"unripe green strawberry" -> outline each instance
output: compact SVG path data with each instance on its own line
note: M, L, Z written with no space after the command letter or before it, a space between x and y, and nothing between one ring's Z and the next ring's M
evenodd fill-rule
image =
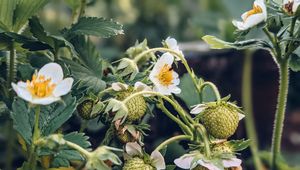
M143 96L135 96L127 102L126 101L126 105L128 109L127 121L136 121L142 118L145 114L147 109L147 105L145 100ZM125 100L124 99L132 94L130 91L126 91L118 94L117 99L121 100Z
M200 165L198 165L198 166L192 169L193 170L209 170L209 169ZM223 170L232 170L230 168L226 168Z
M226 139L233 135L235 132L238 126L239 120L239 112L237 108L226 102L218 102L216 103L208 106L203 112L202 116L200 120L207 130L209 134L216 138L221 139Z
M121 127L118 131L117 129L117 137L120 142L124 144L128 143L129 142L135 142L136 140L132 135L131 133L126 130L124 133Z
M90 99L86 99L77 106L77 111L80 116L81 117L86 120L88 120L96 118L101 112L100 112L103 107L103 104L101 102L97 102L97 104L94 100Z
M94 103L94 101L92 100L86 99L88 100L85 100L78 105L77 107L77 111L81 118L82 117L83 119L87 119L85 120L91 119L90 114L92 111Z
M215 153L233 153L232 148L226 144L224 143L219 143L221 144L217 144L212 147L212 152Z
M135 158L132 158L126 161L122 169L125 170L155 170L155 168L154 167L150 165L145 163L144 160L138 157L133 157Z

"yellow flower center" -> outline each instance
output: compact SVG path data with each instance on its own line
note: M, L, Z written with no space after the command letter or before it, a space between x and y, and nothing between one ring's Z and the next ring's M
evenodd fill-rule
M42 98L43 97L47 97L51 95L56 86L57 85L51 82L51 78L46 79L45 76L41 75L37 76L37 74L34 74L31 81L27 80L27 88L32 95L33 96Z
M157 77L160 83L161 84L165 86L171 85L173 80L173 73L172 69L169 65L165 64L161 69L159 72L159 75L158 73Z
M246 19L252 15L257 14L258 14L263 12L262 8L259 6L254 4L253 7L253 9L247 12L246 16L244 20L244 21L248 20Z

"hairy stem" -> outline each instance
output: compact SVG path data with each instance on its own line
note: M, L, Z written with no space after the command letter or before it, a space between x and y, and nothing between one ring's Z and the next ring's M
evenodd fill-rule
M140 91L142 92L138 92L131 95L124 99L123 102L124 103L128 102L129 100L137 96L146 94L158 96L164 99L170 103L178 113L181 118L182 118L185 123L185 124L190 125L192 123L194 123L193 120L190 120L186 117L188 117L184 111L184 109L179 105L173 101L168 97L164 95L163 95L160 93L152 91ZM193 122L190 122L191 121Z
M242 101L245 114L246 118L245 120L246 128L247 135L249 139L251 139L250 147L253 157L254 165L256 170L263 170L262 162L261 161L258 154L258 142L255 127L255 123L253 115L252 104L252 53L254 53L250 50L246 50L245 53L242 81Z
M35 120L34 129L31 145L30 155L29 160L29 164L32 170L35 170L37 165L37 154L35 152L36 148L34 143L38 140L40 136L39 123L40 107L41 106L36 106L35 109Z
M163 142L157 147L156 148L156 149L154 150L159 151L171 143L182 140L190 140L191 138L191 136L185 135L177 135L179 136L175 136L168 139Z
M271 164L273 168L272 169L276 170L278 169L276 163L277 162L280 155L281 143L282 134L283 130L285 114L287 98L288 91L289 75L288 60L282 60L284 61L279 64L279 76L280 74L279 89L277 107L274 124L272 140L272 149L271 147L272 153L272 157Z
M157 104L157 107L161 109L163 113L164 113L173 121L179 125L185 134L193 135L192 134L192 133L190 129L179 119L175 116L164 106L163 101L161 101L161 102Z
M80 11L78 16L78 20L85 14L86 2L86 0L81 0L81 2Z
M208 158L211 154L210 145L208 136L206 130L204 126L200 124L195 124L194 127L200 134L204 144L205 154Z
M78 145L74 143L68 141L67 140L65 144L71 148L72 148L76 150L87 159L91 157L91 153L85 150L85 149Z
M222 100L221 99L221 96L218 89L215 85L216 84L214 84L210 82L203 82L205 83L201 84L200 89L201 93L203 91L204 87L209 86L210 86L214 93L217 100L218 101Z

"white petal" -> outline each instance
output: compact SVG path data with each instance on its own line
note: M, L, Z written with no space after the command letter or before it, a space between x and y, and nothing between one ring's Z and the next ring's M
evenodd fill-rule
M246 116L243 114L239 113L238 116L239 116L239 120L241 120Z
M235 20L233 20L232 23L235 27L237 27L238 30L246 30L249 29L245 27L243 22Z
M221 161L223 162L223 165L225 168L236 167L240 166L242 162L240 159L236 158L232 158L230 159L225 160Z
M53 94L55 97L59 97L65 95L71 91L72 85L74 80L72 79L74 78L66 78L60 82L59 83L55 88L53 92Z
M141 146L137 143L136 142L132 143L134 142L130 142L128 143L127 143L125 147L126 153L132 156L141 155L142 155L142 150Z
M206 109L206 105L204 104L199 104L195 106L190 112L192 114L198 114L202 112Z
M292 11L295 13L297 10L300 4L300 0L294 0L294 5L293 3Z
M181 89L178 87L176 86L171 89L172 91L172 93L176 94L180 94L181 93Z
M170 66L173 64L174 60L174 56L171 54L167 52L165 53L158 59L157 63L163 63L164 66L166 64Z
M147 85L143 83L138 81L138 82L135 83L134 87L136 91L151 91L151 88Z
M155 152L154 150L151 154L152 161L151 163L157 170L161 170L166 168L164 157L162 156L160 152L155 150Z
M25 88L27 88L27 83L20 81L17 83L17 86Z
M186 156L185 155L181 156L181 157L174 160L174 162L176 165L177 166L180 168L185 169L190 169L192 165L191 165L194 158L190 156Z
M45 65L39 70L38 75L42 75L46 77L47 78L51 78L51 81L56 84L57 84L61 81L63 80L63 71L60 65L56 63L49 63Z
M58 101L62 99L60 97L48 96L50 97L38 98L32 98L31 102L29 103L43 105L48 105L50 104Z
M121 83L119 82L115 82L117 83L112 83L112 86L111 86L113 90L117 91L121 91L126 90L128 89L128 85L126 84Z
M245 28L249 28L253 27L257 25L265 20L265 17L263 13L258 13L260 14L255 14L248 17L244 22L244 26Z
M11 84L13 88L13 89L17 94L19 97L29 102L33 101L32 100L32 96L30 92L28 91L26 87L25 88L23 82L19 82L17 86L15 83L13 83Z
M213 164L209 162L205 162L202 160L198 160L197 163L202 166L207 168L209 170L224 170L219 168Z
M153 90L160 93L164 95L171 95L171 90L165 87L160 85L156 85Z

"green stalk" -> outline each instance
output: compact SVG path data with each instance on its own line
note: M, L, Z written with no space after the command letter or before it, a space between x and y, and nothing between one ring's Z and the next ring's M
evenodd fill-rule
M173 100L166 96L161 94L161 93L156 92L152 91L140 91L142 92L138 92L131 95L124 99L122 102L125 104L131 99L137 96L147 94L157 96L162 98L169 102L174 108L178 113L179 115L187 125L193 124L195 122L191 119L188 119L188 117L186 113L182 107L173 101Z
M164 106L163 101L161 101L161 102L157 104L157 107L162 110L162 112L166 114L169 118L179 125L179 126L183 131L186 134L192 135L192 133L190 129L179 119L175 116Z
M36 148L35 145L35 141L37 141L38 140L40 136L39 123L40 107L41 106L36 106L35 109L35 120L34 129L31 145L30 155L29 160L29 164L31 168L31 170L35 170L37 165L37 156L35 152Z
M202 92L205 86L210 86L214 93L217 100L218 101L222 100L221 99L221 96L218 89L215 85L216 84L214 84L210 82L203 82L205 83L201 84L200 88L200 92Z
M251 139L250 148L250 149L252 153L254 164L256 170L263 170L263 166L258 154L258 142L255 127L255 122L253 117L252 102L252 51L246 49L245 54L242 81L242 101L245 114L246 118L245 117L246 130L248 138Z
M202 124L195 124L194 127L200 134L204 144L205 154L208 157L210 157L211 154L210 145L209 139L207 134L206 129Z
M171 143L172 143L176 141L185 140L190 140L191 138L191 136L185 135L177 135L179 136L175 136L170 138L166 140L157 147L156 148L156 149L154 150L159 151L165 147L166 146L170 144Z
M272 169L276 170L278 169L276 163L278 160L280 155L281 143L282 134L284 123L285 114L287 98L288 90L289 76L288 59L286 59L279 63L279 73L280 77L279 86L279 90L277 108L275 118L273 131L272 142L272 149L271 147L272 153L272 157L271 164L273 168Z

